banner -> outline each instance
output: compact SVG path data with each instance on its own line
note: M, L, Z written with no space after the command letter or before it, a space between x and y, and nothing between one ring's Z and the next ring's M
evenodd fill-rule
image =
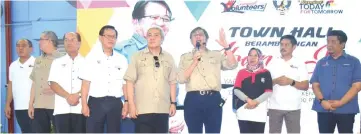
M239 62L238 68L234 70L222 72L222 84L226 85L233 85L237 72L245 66L248 50L253 47L259 48L265 55L265 61L266 67L275 57L279 56L279 40L282 35L290 34L295 36L298 42L296 50L294 52L294 56L305 61L310 78L314 69L316 62L326 55L326 36L329 30L342 30L348 35L345 51L350 54L360 58L361 37L361 21L359 17L361 1L357 0L277 0L227 0L197 1L165 0L166 5L152 2L144 1L140 4L133 0L126 1L109 1L105 2L95 1L90 1L78 2L77 19L78 31L82 37L81 55L86 55L95 44L99 44L98 38L98 34L101 27L108 24L115 26L118 31L118 39L115 47L117 51L126 51L124 55L129 57L135 52L145 48L146 44L144 37L147 30L153 25L157 25L163 28L166 34L164 42L162 45L163 50L171 53L178 66L181 55L191 51L193 47L190 41L189 36L192 29L199 26L207 30L210 37L206 46L212 50L220 50L223 48L215 41L219 36L219 29L224 28L229 43L234 43L232 50ZM301 126L301 133L318 133L318 129L316 112L311 110L314 97L311 87L308 91L304 91L302 99ZM222 133L235 133L239 132L237 120L235 115L232 110L231 101L233 87L222 89L221 93L226 102L223 109ZM187 133L186 125L183 119L183 110L178 110L176 116L170 119L170 129L178 132ZM179 107L183 105L183 101L186 93L184 84L180 84L177 98ZM360 128L360 115L355 116L354 132L359 132ZM268 134L268 121L264 132ZM282 133L286 133L285 125ZM133 7L137 4L137 8Z

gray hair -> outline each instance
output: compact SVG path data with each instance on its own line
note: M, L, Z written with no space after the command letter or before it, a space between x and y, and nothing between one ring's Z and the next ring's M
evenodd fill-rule
M154 29L159 30L159 31L161 35L161 43L163 43L165 35L163 29L161 27L157 26L152 26L154 27L149 28L147 32L147 34L150 30Z
M53 45L56 49L59 43L58 42L58 37L55 32L51 31L44 31L42 34L46 36L48 39L49 37L49 39L53 44Z

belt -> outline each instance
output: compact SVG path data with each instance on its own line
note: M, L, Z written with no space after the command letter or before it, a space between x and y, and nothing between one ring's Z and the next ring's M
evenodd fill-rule
M219 92L220 91L208 90L205 90L201 91L191 91L187 93L196 93L202 95L211 95Z

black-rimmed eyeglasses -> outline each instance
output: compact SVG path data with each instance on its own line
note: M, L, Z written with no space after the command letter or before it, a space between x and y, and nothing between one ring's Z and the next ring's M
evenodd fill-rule
M158 56L153 56L155 63L155 67L159 68L160 66L159 60Z

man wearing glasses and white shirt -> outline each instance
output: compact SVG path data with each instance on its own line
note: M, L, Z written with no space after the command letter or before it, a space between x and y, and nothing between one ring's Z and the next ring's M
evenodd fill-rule
M56 93L55 98L54 114L55 118L55 125L57 129L57 133L85 133L85 117L81 113L80 93L81 89L81 81L78 77L79 73L79 69L84 63L84 59L78 52L81 42L80 34L72 32L64 34L64 41L65 49L67 53L66 55L54 60L51 66L49 77L48 79L51 89Z
M118 33L114 27L109 25L107 25L102 27L99 33L99 39L101 43L101 47L94 47L88 54L85 59L85 64L79 76L82 80L82 92L81 94L82 110L83 115L87 117L86 126L86 133L103 133L105 122L107 127L106 132L111 133L120 133L121 117L125 118L128 109L127 98L125 88L125 81L122 79L127 68L127 61L125 57L113 49L117 38ZM124 92L125 101L124 106L120 98L123 95Z

